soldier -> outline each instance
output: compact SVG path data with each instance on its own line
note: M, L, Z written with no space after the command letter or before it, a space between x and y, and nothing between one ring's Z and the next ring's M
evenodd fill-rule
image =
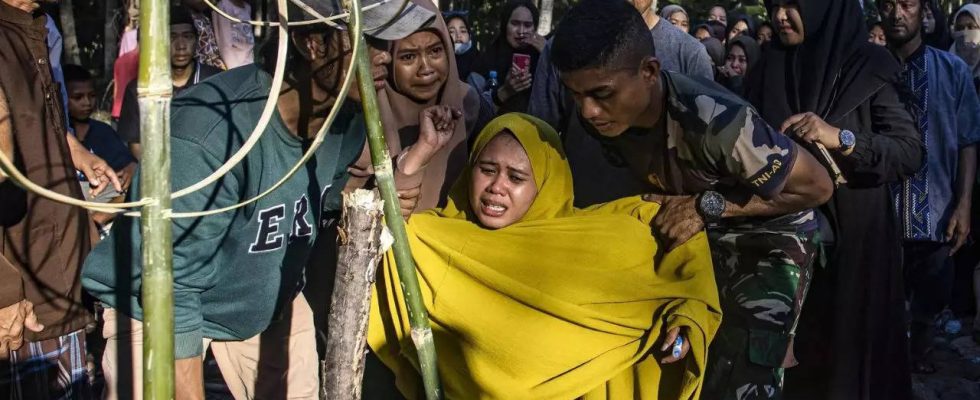
M715 83L661 70L651 37L638 13L626 3L586 0L568 13L557 30L551 55L564 83L574 95L582 118L588 121L605 148L606 157L625 166L644 184L648 200L664 204L653 224L654 232L667 247L675 247L708 226L724 319L709 354L703 397L713 399L778 398L781 392L782 368L796 364L791 352L792 338L808 284L818 244L815 233L818 228L812 209L828 200L833 190L832 179L817 160L788 137L769 126L748 103Z

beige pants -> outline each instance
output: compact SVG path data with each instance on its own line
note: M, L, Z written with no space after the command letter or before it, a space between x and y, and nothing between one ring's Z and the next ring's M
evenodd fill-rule
M204 343L205 350L210 346L227 386L236 400L257 399L264 400L293 399L317 399L319 390L318 363L312 310L301 293L283 313L283 318L274 322L261 334L242 341L215 341L205 338ZM142 399L142 322L128 318L123 322L126 326L119 328L118 315L114 309L106 308L103 314L105 323L103 333L107 341L102 366L107 387L102 398L109 400L126 399ZM125 360L120 361L120 348L129 347L131 356L124 353Z

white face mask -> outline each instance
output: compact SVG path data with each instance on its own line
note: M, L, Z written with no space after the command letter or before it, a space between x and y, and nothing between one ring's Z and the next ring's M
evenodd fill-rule
M971 66L980 63L980 30L964 30L955 32L952 35L955 40L955 52Z
M454 53L458 55L466 53L472 46L474 42L470 41L469 41L465 43L454 43Z

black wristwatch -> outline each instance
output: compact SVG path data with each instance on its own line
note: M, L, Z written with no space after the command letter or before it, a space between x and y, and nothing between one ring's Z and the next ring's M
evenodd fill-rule
M701 193L696 199L696 209L706 224L720 222L726 208L726 201L723 195L715 191L708 190Z
M840 149L841 153L845 153L853 149L856 143L856 138L853 132L845 129L842 129L839 134L839 140L841 144Z

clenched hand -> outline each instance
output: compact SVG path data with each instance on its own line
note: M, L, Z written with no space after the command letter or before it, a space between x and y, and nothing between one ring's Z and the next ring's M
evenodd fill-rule
M668 252L683 244L705 228L704 221L697 211L694 196L672 196L652 194L643 196L644 200L661 204L661 209L651 223L654 233L664 244Z

